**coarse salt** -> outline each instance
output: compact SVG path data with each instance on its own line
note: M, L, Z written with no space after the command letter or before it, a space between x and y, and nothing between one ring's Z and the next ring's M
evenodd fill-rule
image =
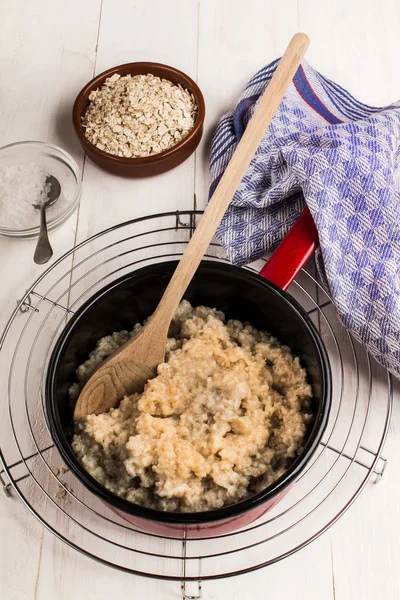
M51 188L51 184L46 183L47 173L34 162L29 163L0 165L0 226L12 229L17 229L21 230L34 227L39 224L39 212L33 205L40 205L48 199L48 194Z

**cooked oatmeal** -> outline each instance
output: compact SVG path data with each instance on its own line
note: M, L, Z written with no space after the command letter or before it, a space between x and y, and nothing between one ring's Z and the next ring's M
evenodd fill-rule
M171 325L167 346L166 361L158 366L158 375L147 383L143 393L125 397L118 407L100 415L90 415L77 423L72 444L79 461L91 475L112 492L132 502L163 511L197 512L210 510L234 503L266 487L283 474L302 448L309 423L313 418L310 412L311 388L298 358L271 336L237 320L225 321L224 314L214 309L200 306L193 309L187 301L182 301ZM130 333L123 331L101 339L89 359L76 371L81 386L104 358L129 339ZM75 385L70 393L76 396L80 389Z

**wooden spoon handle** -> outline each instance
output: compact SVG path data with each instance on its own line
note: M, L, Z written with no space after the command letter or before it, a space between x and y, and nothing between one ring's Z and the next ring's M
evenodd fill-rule
M154 322L169 324L181 299L209 245L221 220L251 161L300 64L309 44L309 39L305 34L299 33L293 36L248 125L194 233L172 277L154 316Z

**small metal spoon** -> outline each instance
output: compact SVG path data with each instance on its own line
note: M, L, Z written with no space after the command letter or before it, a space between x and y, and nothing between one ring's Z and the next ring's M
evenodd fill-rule
M47 194L48 198L45 203L32 205L37 209L40 210L40 231L34 255L34 262L37 264L44 264L48 262L53 255L53 251L49 241L47 228L46 215L46 208L47 208L55 203L59 197L61 192L61 187L59 181L54 176L50 175L46 179L45 186L51 184L50 190Z

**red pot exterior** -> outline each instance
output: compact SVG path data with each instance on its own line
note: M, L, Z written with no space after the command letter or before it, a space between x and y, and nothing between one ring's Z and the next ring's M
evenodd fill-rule
M228 534L241 528L246 527L262 516L278 504L288 492L291 486L289 486L270 500L248 511L234 517L214 522L194 524L171 524L143 519L118 510L108 504L107 505L114 512L134 526L142 530L152 534L172 538L181 539L185 537L189 539L196 539L206 537L216 537L221 535Z

